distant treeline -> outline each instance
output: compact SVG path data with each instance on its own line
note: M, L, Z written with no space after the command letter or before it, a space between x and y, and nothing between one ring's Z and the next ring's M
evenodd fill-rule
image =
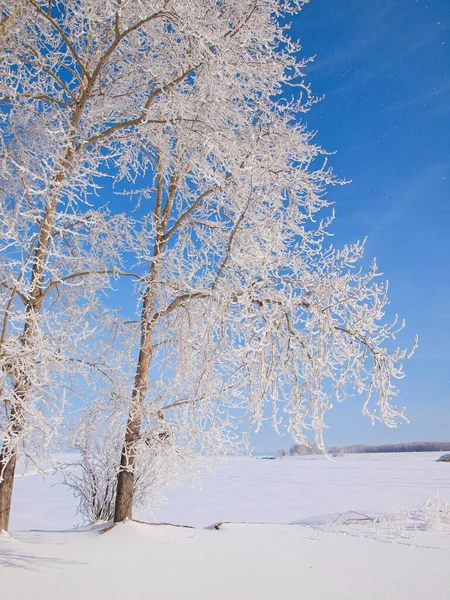
M404 443L377 445L367 445L359 444L341 447L337 446L330 446L327 450L329 454L368 453L387 453L410 452L433 452L450 451L450 442L411 442ZM291 456L303 456L324 454L315 444L309 445L305 444L293 444L288 451ZM287 450L281 449L277 452L281 457L289 455Z
M450 442L411 442L409 443L404 443L377 445L363 445L361 444L342 447L332 446L328 448L328 452L332 454L355 453L385 453L408 452L421 452L444 451L450 451Z

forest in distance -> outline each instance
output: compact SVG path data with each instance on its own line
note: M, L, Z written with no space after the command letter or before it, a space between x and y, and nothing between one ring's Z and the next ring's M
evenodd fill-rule
M331 446L327 449L329 454L339 454L386 453L409 452L427 452L450 451L450 442L427 442L419 441L417 442L398 443L375 445L356 444L345 446ZM312 445L300 444L293 444L288 451L291 456L298 456L324 454L321 450L313 444ZM278 452L282 457L287 455L286 450L282 449Z

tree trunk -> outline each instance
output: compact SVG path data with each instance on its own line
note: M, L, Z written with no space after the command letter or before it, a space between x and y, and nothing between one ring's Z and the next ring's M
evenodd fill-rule
M132 509L134 493L134 470L129 470L134 468L134 456L132 460L130 456L127 460L126 451L131 444L126 440L122 451L120 471L119 472L115 506L114 521L115 523L124 521L132 518ZM129 465L131 461L133 465Z
M14 451L9 457L4 446L0 454L0 474L2 474L2 479L0 483L0 531L3 530L7 531L9 526L9 522L12 496L17 455Z
M17 450L14 446L8 449L8 439L13 441L22 432L24 423L24 408L30 388L28 379L26 373L20 371L16 373L16 381L14 391L15 401L10 411L8 419L7 440L3 444L0 454L0 530L4 529L6 531L8 528L15 472L17 461ZM31 346L34 340L35 319L40 310L41 304L38 299L37 304L27 306L27 319L24 326L22 340L23 346Z
M141 329L140 350L137 363L135 380L132 395L118 477L114 519L116 523L132 518L132 509L134 493L134 473L136 449L140 436L143 409L148 383L153 348L152 343L153 328L155 313L155 284L160 270L159 259L166 243L164 236L176 192L178 180L176 174L172 176L166 207L162 211L163 193L162 166L160 157L158 163L157 176L158 180L155 213L156 220L159 224L153 254L154 260L144 296L141 317Z
M37 323L42 305L42 294L44 275L45 260L55 219L56 205L56 199L47 211L42 224L39 242L34 255L33 266L31 276L31 290L26 305L26 314L24 327L21 339L23 346L32 348L35 340ZM8 442L4 440L0 456L0 474L2 478L0 485L0 529L8 530L15 472L17 461L17 449L8 449ZM24 407L29 391L29 382L26 372L19 370L15 373L16 382L14 391L15 401L10 411L7 436L11 440L21 434L23 427Z
M124 442L121 457L121 462L118 477L114 519L116 523L132 518L132 509L134 493L134 473L136 450L137 443L140 437L140 431L142 419L142 410L147 389L152 352L152 341L151 316L154 306L154 297L150 285L144 297L142 316L141 346L138 359L135 379Z
M111 45L98 64L85 88L81 90L81 95L76 103L71 117L69 145L59 167L55 172L54 182L50 186L48 204L41 225L38 243L34 253L30 284L30 292L26 304L26 315L22 338L22 345L32 347L36 338L36 328L42 305L42 294L45 276L45 268L48 250L54 225L59 197L64 184L73 167L76 150L76 133L82 113L95 85L104 63L120 42L120 38L116 38L115 42ZM17 460L17 450L8 451L5 441L0 454L0 469L3 469L3 478L0 484L0 529L8 527L14 477ZM21 433L23 426L23 407L30 390L26 373L19 372L16 377L16 389L20 398L19 409L12 408L13 423L8 425L9 434L17 435ZM16 9L11 17L7 17L0 22L0 32L5 29L10 18L16 18L20 12Z

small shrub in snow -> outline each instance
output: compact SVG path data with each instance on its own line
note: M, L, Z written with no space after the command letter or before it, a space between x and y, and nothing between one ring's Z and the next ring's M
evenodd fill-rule
M85 525L112 520L114 516L119 467L121 461L122 441L121 427L116 423L105 428L102 432L84 431L73 444L80 454L80 459L63 470L64 484L70 487L78 501L78 511ZM153 504L161 502L162 498L159 492L166 487L175 485L181 476L191 484L195 482L201 466L207 467L202 458L195 455L195 449L185 457L180 454L168 435L158 429L154 429L138 439L135 449L134 483L133 506L137 509L150 509Z
M117 483L117 465L120 458L120 446L115 447L115 452L111 452L111 449L99 444L79 449L81 453L80 461L71 466L70 470L63 471L64 483L72 489L78 501L78 512L81 516L84 523L95 523L108 521L113 518Z
M426 530L440 530L446 525L450 525L450 509L449 505L441 500L438 493L433 498L429 499L423 506L421 510L421 516Z
M431 531L446 529L450 524L450 509L449 505L441 500L439 494L427 500L419 510L411 510L402 506L394 506L383 521L389 525L390 533L403 537L409 531L417 529Z

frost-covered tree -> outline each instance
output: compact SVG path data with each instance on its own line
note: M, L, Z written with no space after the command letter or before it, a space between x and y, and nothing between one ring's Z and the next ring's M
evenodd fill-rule
M305 429L313 428L317 447L323 451L324 414L335 399L339 401L353 391L365 395L363 412L393 427L402 414L390 401L396 393L392 380L403 376L401 362L409 353L397 349L390 352L384 344L399 328L383 322L387 287L379 282L375 263L365 274L357 264L364 252L361 242L338 250L325 243L330 220L315 222L316 214L328 205L323 195L326 185L335 182L331 173L319 159L322 154L298 117L314 102L303 82L303 64L298 57L298 48L279 21L282 5L226 2L204 4L205 17L194 22L183 10L183 4L171 3L170 48L194 47L187 34L192 25L206 38L203 44L211 50L206 69L201 62L172 93L172 102L155 106L150 117L161 126L142 131L142 146L147 148L154 182L135 193L147 216L137 238L136 252L140 267L148 269L141 277L141 311L139 351L119 471L115 521L132 517L134 478L140 460L152 461L159 447L169 446L188 456L230 451L239 441L244 422L251 427L270 417L275 428L286 427L298 443L304 443ZM282 93L289 86L299 87L304 95L289 102ZM150 44L163 54L167 40L155 37ZM375 408L369 401L376 394Z
M2 4L0 18L0 92L2 132L0 154L2 165L2 204L5 208L2 247L4 251L3 312L3 378L12 390L5 401L0 464L0 527L7 527L18 443L24 430L25 418L35 385L28 371L35 368L44 334L42 313L46 299L70 283L85 281L88 275L116 269L104 261L98 266L83 249L82 269L73 273L65 262L71 243L60 231L74 231L75 224L96 218L89 206L101 176L110 175L116 180L127 178L131 180L145 173L152 164L145 135L165 125L158 116L164 104L171 108L164 111L174 121L181 119L182 107L199 74L212 86L217 68L209 75L210 65L235 59L227 50L238 45L232 41L256 11L256 2L211 3L199 0L190 2L76 0L66 3L55 0L5 0ZM20 361L20 369L11 368L11 354L26 353L27 362ZM58 268L49 265L52 252L60 262ZM8 228L13 214L21 227ZM285 4L286 11L297 6L295 2ZM277 2L271 1L270 5L277 11ZM10 338L18 342L13 350ZM56 248L55 241L65 240Z
M156 30L162 38L171 37L170 11L165 11L165 2L111 2L83 0L68 3L38 0L5 0L0 8L0 92L2 132L0 142L1 175L2 317L1 357L3 389L2 448L0 458L0 528L7 528L17 452L36 393L37 380L36 367L43 369L43 348L63 331L64 314L47 308L62 289L92 281L110 271L117 272L114 244L124 233L123 226L106 240L101 222L105 212L90 206L99 177L112 174L117 179L134 177L147 169L147 152L135 135L138 130L156 126L148 114L155 104L168 101L174 88L192 75L192 70L211 50L200 42L192 55L183 53L175 58L176 66L149 44L149 32ZM50 312L62 325L47 324ZM47 355L62 352L54 347ZM87 303L80 300L77 308Z
M93 341L109 323L101 303L101 293L108 285L107 275L117 267L117 241L123 233L122 218L109 218L83 205L79 208L62 202L55 215L49 246L45 254L45 265L40 282L36 281L36 251L45 205L31 190L24 195L12 193L16 170L12 167L9 173L5 171L2 176L7 192L1 193L0 220L0 384L1 395L0 436L2 444L0 455L0 510L2 528L7 529L16 461L20 450L25 459L38 465L44 453L55 447L64 413L71 399L85 394L86 383L90 381L92 370L102 371L108 367L102 356L103 347ZM17 140L11 141L9 150L12 163L15 142L27 144L26 135L18 134Z
M322 447L323 414L334 398L342 399L351 388L367 395L364 411L392 425L401 414L389 401L395 392L391 379L401 376L402 351L389 352L383 344L396 330L382 321L387 289L377 282L375 265L366 275L355 266L362 255L362 243L336 250L325 245L328 222L313 221L319 210L328 206L322 194L334 176L317 162L322 154L298 118L314 102L303 80L303 62L281 19L301 8L303 0L224 0L218 3L207 0L76 0L66 3L49 0L4 0L0 20L0 92L3 131L1 141L4 255L3 312L5 339L2 378L7 381L0 490L1 527L7 526L18 441L35 421L29 412L42 388L42 364L56 364L57 348L41 351L59 337L62 345L64 312L52 308L52 298L70 297L78 332L91 314L87 301L72 299L76 284L91 301L109 272L119 272L115 243L127 229L125 222L109 235L121 218L111 220L94 200L101 176L140 184L138 215L147 214L130 243L136 253L142 303L138 360L130 400L117 403L125 434L118 479L115 520L131 518L135 472L145 473L144 464L163 454L170 463L205 451L220 452L236 445L243 422L260 424L268 415L279 428L282 408L294 439L301 443L305 426L314 428L317 444ZM372 391L378 396L378 413L368 406ZM285 89L294 89L295 100L287 100ZM8 229L12 213L15 225Z

